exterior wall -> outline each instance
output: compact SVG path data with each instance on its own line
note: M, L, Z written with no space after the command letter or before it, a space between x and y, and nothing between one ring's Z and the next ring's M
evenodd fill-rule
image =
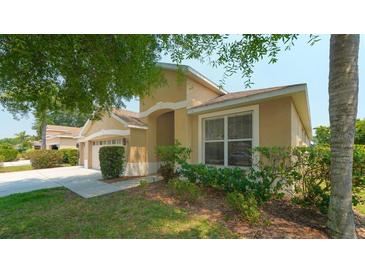
M291 103L291 145L294 146L309 146L309 139L306 133L301 120L293 103Z
M71 148L76 149L77 139L71 138L64 138L60 137L60 148Z
M279 99L263 102L259 104L260 113L259 114L260 142L259 143L260 146L273 146L286 147L291 146L291 98L287 97Z
M141 163L141 162L145 163L146 161L146 130L140 129L131 129L131 134L129 140L129 149L128 162L133 163Z
M150 91L150 95L140 99L140 112L146 111L157 103L160 102L177 102L186 100L186 79L178 79L178 74L174 71L165 71L163 72L166 82L163 86L157 88Z
M189 79L187 79L187 103L188 107L201 105L203 103L211 99L218 97L217 93L197 82L193 80Z
M183 145L181 146L191 147L191 142L192 138L191 134L192 130L191 125L191 117L187 115L187 110L186 108L182 108L174 111L175 126L174 131L175 129L175 139L176 139Z

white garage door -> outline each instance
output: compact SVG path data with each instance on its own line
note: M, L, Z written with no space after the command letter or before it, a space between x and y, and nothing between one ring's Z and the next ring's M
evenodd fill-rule
M99 152L100 148L104 146L125 146L126 142L126 139L124 138L120 138L122 139L115 139L103 141L94 141L92 144L92 168L95 169L100 169Z

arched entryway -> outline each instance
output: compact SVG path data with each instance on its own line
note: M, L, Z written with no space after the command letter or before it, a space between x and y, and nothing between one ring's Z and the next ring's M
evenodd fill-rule
M174 130L175 132L174 115L174 111L170 111L159 115L156 119L156 142L157 146L161 146L172 145L174 144L175 137Z

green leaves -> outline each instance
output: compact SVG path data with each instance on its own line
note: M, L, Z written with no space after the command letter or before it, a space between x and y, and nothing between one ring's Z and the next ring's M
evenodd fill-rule
M273 63L277 62L280 51L285 50L290 50L299 35L279 34L269 35L261 34L255 35L251 34L233 35L224 35L208 34L206 35L162 35L158 36L162 50L169 54L174 63L180 64L183 60L195 59L201 62L205 62L214 67L224 67L225 71L221 84L223 84L226 78L231 76L237 72L241 72L246 87L252 86L251 78L254 65L265 58L267 58L269 63Z
M156 63L159 58L159 46L154 35L0 35L0 101L4 107L15 114L23 114L31 111L40 113L45 110L52 111L64 109L90 114L95 111L100 112L124 105L124 101L139 96L147 94L152 87L161 83L162 77Z

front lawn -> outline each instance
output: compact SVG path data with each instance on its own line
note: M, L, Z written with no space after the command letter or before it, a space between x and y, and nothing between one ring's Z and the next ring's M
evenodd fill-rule
M132 192L120 192L100 197L89 199L83 199L63 188L43 190L22 194L17 194L6 197L0 199L0 238L231 238L236 236L222 225L217 222L213 222L201 215L192 214L186 209L168 205L160 201L149 200Z
M190 204L179 200L174 197L163 182L150 184L146 189L140 187L99 197L88 199L83 199L64 188L60 188L37 191L0 198L0 238L328 238L325 229L326 217L319 212L297 206L285 200L271 201L262 208L262 213L266 220L263 224L251 225L237 217L227 204L223 193L209 188L203 189L203 194L198 201ZM364 217L357 215L357 226L360 239L365 236Z
M30 165L25 165L23 166L8 166L6 167L0 166L0 173L10 172L21 171L31 170L32 168L32 166Z

